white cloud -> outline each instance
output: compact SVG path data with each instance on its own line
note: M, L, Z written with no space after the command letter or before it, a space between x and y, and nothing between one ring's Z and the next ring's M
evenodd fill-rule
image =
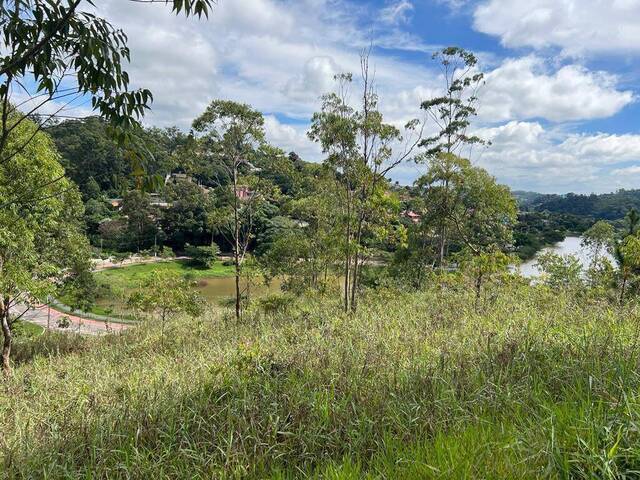
M625 134L621 135L601 133L589 135L585 134L567 133L557 130L547 130L538 122L518 122L514 121L500 127L479 129L476 133L483 138L491 141L492 145L478 155L477 163L497 175L499 180L517 188L534 190L544 192L573 191L578 192L611 191L617 188L637 187L637 178L625 177L622 165L632 162L640 162L640 135Z
M631 175L632 176L636 176L640 175L640 165L635 165L633 166L617 169L612 170L612 175L624 177Z
M409 22L410 15L414 8L413 4L407 0L397 0L380 11L380 17L383 22L393 25Z
M640 50L640 0L488 0L477 7L474 13L474 26L479 31L500 37L501 41L505 46L514 47L530 46L536 48L555 46L562 48L567 54L577 54L593 52L605 52L636 51Z
M515 59L508 59L500 66L486 75L486 84L481 93L482 103L481 113L484 118L495 122L517 119L543 118L554 121L583 120L610 117L634 100L633 93L629 91L619 91L616 87L617 77L603 72L592 72L578 65L567 65L552 73L544 61L535 55Z
M312 142L307 138L306 131L306 125L295 126L281 123L275 116L267 115L265 118L265 128L267 140L280 148L286 152L294 151L304 159L309 160L319 160L321 157L321 151L318 145Z
M309 102L317 100L322 94L332 90L335 87L334 76L344 71L336 63L332 57L324 56L319 56L309 59L305 64L302 73L295 75L289 79L284 89L284 93L291 99Z

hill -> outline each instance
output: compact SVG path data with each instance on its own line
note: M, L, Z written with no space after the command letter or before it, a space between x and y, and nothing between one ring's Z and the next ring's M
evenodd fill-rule
M513 192L522 210L543 211L592 217L596 219L613 220L622 219L630 209L640 210L640 190L622 190L612 193L587 195L570 193L564 195L552 194L539 194L532 192L517 191Z

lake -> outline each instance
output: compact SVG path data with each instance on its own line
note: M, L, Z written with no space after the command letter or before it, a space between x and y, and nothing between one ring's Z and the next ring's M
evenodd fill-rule
M589 252L581 247L582 238L580 237L570 236L572 237L566 237L565 240L549 247L546 247L536 254L534 258L520 265L518 269L523 276L528 278L540 276L541 273L536 265L538 256L543 252L552 252L561 255L574 255L582 264L584 268L587 268L591 260ZM613 257L607 253L604 254L609 260L613 262Z

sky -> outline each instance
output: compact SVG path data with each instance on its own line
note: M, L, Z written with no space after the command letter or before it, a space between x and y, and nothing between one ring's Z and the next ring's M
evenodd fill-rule
M306 135L312 113L320 108L320 95L335 89L334 74L346 72L359 73L359 52L370 43L374 46L371 58L382 113L388 122L399 125L412 118L423 118L419 103L442 92L443 80L431 54L441 47L455 45L470 50L477 56L486 81L479 94L479 112L471 130L492 144L467 153L473 162L513 189L550 193L614 191L621 188L640 188L640 139L638 95L640 84L640 0L218 0L207 21L174 16L166 5L113 0L98 1L98 11L128 34L132 57L128 70L134 87L150 88L156 99L144 123L160 127L176 125L186 129L212 99L222 98L248 103L265 114L267 137L275 145L311 161L322 161L322 152ZM403 184L411 184L426 168L411 161L393 171L391 177Z

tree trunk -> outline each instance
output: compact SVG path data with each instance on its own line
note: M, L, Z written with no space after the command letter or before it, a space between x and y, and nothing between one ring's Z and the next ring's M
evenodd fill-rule
M2 370L5 376L11 375L10 355L12 344L12 334L9 322L9 300L5 298L0 300L0 319L3 336L2 361Z
M619 304L622 305L624 298L625 291L626 287L627 279L626 274L624 277L623 275L623 280L620 293L619 300Z
M446 246L446 231L445 233L446 228L443 224L440 229L439 248L439 262L440 270L443 270L444 268L445 244Z
M356 249L354 257L354 266L352 274L351 306L351 311L355 311L357 304L357 292L359 280L360 256L360 245L361 239L364 220L364 215L360 214L358 227L356 235Z
M351 247L351 194L348 186L347 188L347 217L346 240L345 272L344 287L344 306L345 312L348 312L350 307L350 280L351 258L351 253L350 249Z
M239 238L240 232L238 212L239 207L238 203L237 180L237 168L234 168L233 176L234 196L234 254L235 276L235 287L236 293L235 310L236 320L240 321L241 311L240 273L240 256L239 252L240 248L240 240Z

